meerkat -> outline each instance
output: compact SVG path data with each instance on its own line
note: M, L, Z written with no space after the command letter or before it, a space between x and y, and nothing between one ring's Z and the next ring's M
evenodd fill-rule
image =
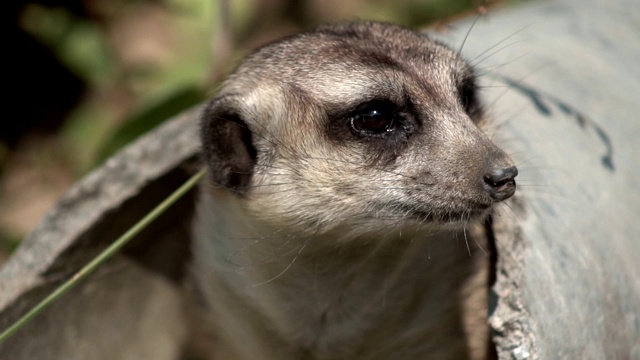
M246 57L204 109L201 120L202 149L209 171L195 223L194 263L196 282L203 299L207 322L215 337L215 359L451 359L482 358L488 335L486 294L488 258L470 239L472 225L481 222L495 204L514 195L517 169L509 156L490 141L478 126L485 117L473 68L454 51L422 34L399 26L374 22L350 22L323 26L261 47Z

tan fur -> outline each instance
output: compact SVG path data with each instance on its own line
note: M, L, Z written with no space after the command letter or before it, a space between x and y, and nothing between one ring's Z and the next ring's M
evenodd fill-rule
M194 260L196 281L205 300L205 314L217 341L215 345L218 359L482 359L488 342L487 303L489 255L479 249L484 237L473 229L497 200L490 197L482 180L494 169L512 166L511 159L493 145L476 125L482 113L465 107L459 93L461 78L470 78L471 70L453 51L412 31L379 23L352 23L330 27L275 43L252 54L229 79L203 116L203 142L213 181L204 188L195 228ZM334 118L343 108L358 115L358 103L367 104L372 101L407 105L393 114L398 127L378 137L364 137L348 126L349 116Z

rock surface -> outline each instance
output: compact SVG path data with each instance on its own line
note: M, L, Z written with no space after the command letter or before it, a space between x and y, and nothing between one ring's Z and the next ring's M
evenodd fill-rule
M475 61L483 76L486 96L495 123L490 133L499 144L513 155L519 168L517 198L498 209L494 228L499 257L496 283L493 289L494 307L490 319L500 359L640 359L640 238L640 222L636 219L640 211L640 146L636 138L640 133L639 113L640 71L637 64L640 57L640 9L634 1L567 0L530 3L490 14L474 25L462 53ZM459 23L450 42L460 44L471 22Z
M91 276L0 346L0 358L16 360L49 359L177 359L181 355L187 331L182 312L181 280L185 271L185 261L189 255L189 220L193 210L194 197L192 193L182 199L117 255ZM198 108L169 122L133 144L73 187L48 214L0 271L0 329L4 329L90 260L101 250L117 238L186 180L193 171L199 145L195 131Z

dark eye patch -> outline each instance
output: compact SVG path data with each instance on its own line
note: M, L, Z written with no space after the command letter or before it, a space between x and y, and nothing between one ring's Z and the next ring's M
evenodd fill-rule
M478 87L475 81L474 77L465 77L458 85L458 94L461 103L465 111L474 122L476 122L480 120L482 114L482 110L479 102L478 95Z
M352 148L356 157L367 159L367 163L387 164L393 162L407 146L408 140L416 128L415 117L409 102L398 104L387 98L379 98L371 100L364 101L352 107L328 113L328 125L326 129L327 138L340 146L347 146Z

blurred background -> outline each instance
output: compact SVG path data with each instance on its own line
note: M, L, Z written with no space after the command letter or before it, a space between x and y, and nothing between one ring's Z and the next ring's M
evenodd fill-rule
M457 0L132 0L12 0L5 7L3 25L9 40L8 63L5 84L9 97L0 135L0 264L4 261L25 235L32 230L49 208L72 184L120 148L174 115L200 102L215 92L216 86L237 60L250 49L276 38L325 22L342 20L373 19L393 22L416 28L437 26L446 31L448 22L456 17L471 15L479 9L505 4L508 0L487 1Z

